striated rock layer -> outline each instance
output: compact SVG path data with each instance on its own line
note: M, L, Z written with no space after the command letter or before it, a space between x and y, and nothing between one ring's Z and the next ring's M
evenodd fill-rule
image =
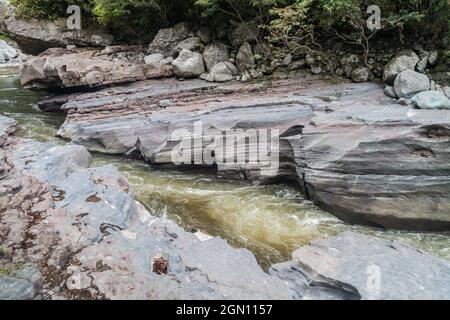
M62 88L66 89L84 87L90 88L138 81L148 79L165 77L173 75L173 67L170 65L146 65L144 59L145 55L140 47L129 47L115 46L102 49L95 49L91 48L81 49L69 49L53 48L47 50L36 57L32 58L25 62L21 70L21 83L25 88L46 89Z
M59 135L94 151L143 157L153 165L173 165L171 156L179 142L173 135L180 129L188 129L183 138L198 139L193 132L195 123L202 122L202 137L210 136L214 132L224 132L228 129L264 129L279 130L279 170L270 175L262 175L263 164L217 164L218 175L270 182L282 179L296 179L307 196L323 209L347 221L393 228L428 230L450 230L450 134L450 112L446 110L415 110L409 106L400 106L384 95L381 85L371 83L359 84L342 83L337 85L328 83L309 77L298 76L253 84L234 83L219 85L196 80L180 82L174 79L155 81L150 80L71 97L61 108L68 113L66 121L59 131ZM192 155L203 155L208 146L205 142L191 144ZM235 150L238 156L248 157L248 148Z

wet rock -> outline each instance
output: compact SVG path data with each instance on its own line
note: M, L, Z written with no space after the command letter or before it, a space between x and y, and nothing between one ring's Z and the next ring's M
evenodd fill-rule
M430 79L426 75L416 72L412 70L406 70L397 75L394 84L394 89L397 96L409 99L418 93L422 91L426 91L430 89Z
M189 27L186 23L180 23L171 28L161 29L156 35L151 43L149 44L148 51L150 54L154 53L158 53L163 54L167 56L174 56L180 51L175 48L181 42L186 39L191 35L191 31Z
M445 96L442 92L436 91L425 91L417 94L411 99L415 106L420 109L445 109L450 110L450 99Z
M230 58L229 51L225 44L221 43L213 43L206 46L203 53L203 57L205 62L206 68L208 72L211 71L211 68L220 62L227 62Z
M179 77L188 78L197 77L205 72L205 67L202 55L199 53L193 52L186 49L183 49L180 53L177 59L174 60L172 64L173 65L175 74Z
M419 61L419 56L411 50L407 50L400 53L389 62L385 67L383 73L383 81L391 83L396 79L397 75L406 70L415 70L416 65Z
M205 80L212 82L225 82L229 81L234 80L238 72L237 68L232 63L228 62L221 62L217 64L210 70L210 73L206 76Z
M366 67L361 67L354 69L351 74L351 79L355 82L359 83L360 82L365 82L369 80L370 74L370 70Z
M447 261L440 259L398 242L385 240L352 232L345 232L335 237L314 241L308 246L303 247L294 252L292 262L272 266L270 273L279 277L288 283L295 297L306 299L318 299L407 300L413 299L418 300L448 299L450 295L449 287L442 284L450 282L450 265ZM411 269L410 261L414 261L415 268Z
M255 66L255 62L250 44L246 42L241 45L241 46L237 54L236 59L236 64L239 71L242 72L246 71L254 67Z

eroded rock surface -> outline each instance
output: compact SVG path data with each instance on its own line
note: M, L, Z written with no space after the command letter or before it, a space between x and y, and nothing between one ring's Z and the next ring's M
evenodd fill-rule
M309 245L295 251L291 262L275 265L271 268L270 273L278 276L288 283L295 296L305 299L339 299L388 300L392 299L409 300L446 300L450 295L450 288L447 284L450 280L450 264L446 261L432 256L398 242L384 240L351 232L345 232L335 237L314 241Z
M261 176L262 166L240 165L217 165L218 174L222 176L268 181L290 178L298 181L307 196L322 208L347 221L396 228L438 230L450 230L450 169L448 160L450 152L450 127L448 110L415 110L410 106L399 106L384 94L381 86L373 83L357 84L345 83L334 85L312 78L301 77L256 84L211 84L198 80L179 82L173 79L161 81L149 81L77 96L62 107L68 112L67 120L58 133L63 137L84 145L93 150L117 154L140 156L155 165L173 165L171 158L173 149L180 142L172 136L179 129L193 130L195 122L201 121L204 136L209 136L212 130L241 129L266 129L279 130L280 169L271 177ZM205 152L206 144L193 144L192 155ZM158 102L164 99L172 101L168 107L162 109Z
M68 49L54 48L46 51L38 56L27 61L23 66L21 70L21 83L24 87L41 89L52 88L95 87L131 82L153 78L169 77L173 75L173 69L171 65L157 64L159 65L146 64L144 60L145 55L140 47L108 47L104 49Z

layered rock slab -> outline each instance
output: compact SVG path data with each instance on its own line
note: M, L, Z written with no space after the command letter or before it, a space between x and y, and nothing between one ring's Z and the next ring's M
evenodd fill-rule
M171 155L176 142L172 138L172 133L180 128L192 130L195 122L202 121L205 136L212 129L279 129L280 169L271 180L261 176L260 167L238 166L217 166L218 173L223 176L268 181L290 178L296 179L307 196L323 209L347 221L386 227L425 230L450 230L450 161L450 113L446 110L415 110L408 106L399 106L386 97L378 84L344 84L334 85L311 78L290 78L254 84L208 84L199 80L181 82L171 79L157 82L149 81L76 97L62 107L68 112L67 120L58 133L63 137L84 145L93 150L119 154L138 155L155 164L171 164ZM170 99L171 104L163 109L157 103L162 99ZM194 154L203 152L206 146L202 144L192 148Z

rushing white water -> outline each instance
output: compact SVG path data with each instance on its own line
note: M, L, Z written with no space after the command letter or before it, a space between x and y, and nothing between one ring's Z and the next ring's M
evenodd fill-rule
M248 248L255 254L261 264L266 267L273 263L288 260L294 250L314 239L333 235L346 230L353 230L386 238L399 240L410 244L418 248L450 260L450 233L433 233L394 231L389 231L345 224L333 216L319 209L304 199L296 187L287 185L259 186L251 185L244 182L218 180L213 174L194 172L185 173L154 170L141 161L96 155L94 159L94 165L114 164L123 172L132 185L137 198L155 215L169 217L188 230L198 230L226 239L234 246ZM15 69L0 69L0 113L16 118L21 123L20 136L42 140L54 140L63 143L55 138L57 129L64 119L63 115L52 113L41 113L34 105L39 98L37 94L20 88Z

